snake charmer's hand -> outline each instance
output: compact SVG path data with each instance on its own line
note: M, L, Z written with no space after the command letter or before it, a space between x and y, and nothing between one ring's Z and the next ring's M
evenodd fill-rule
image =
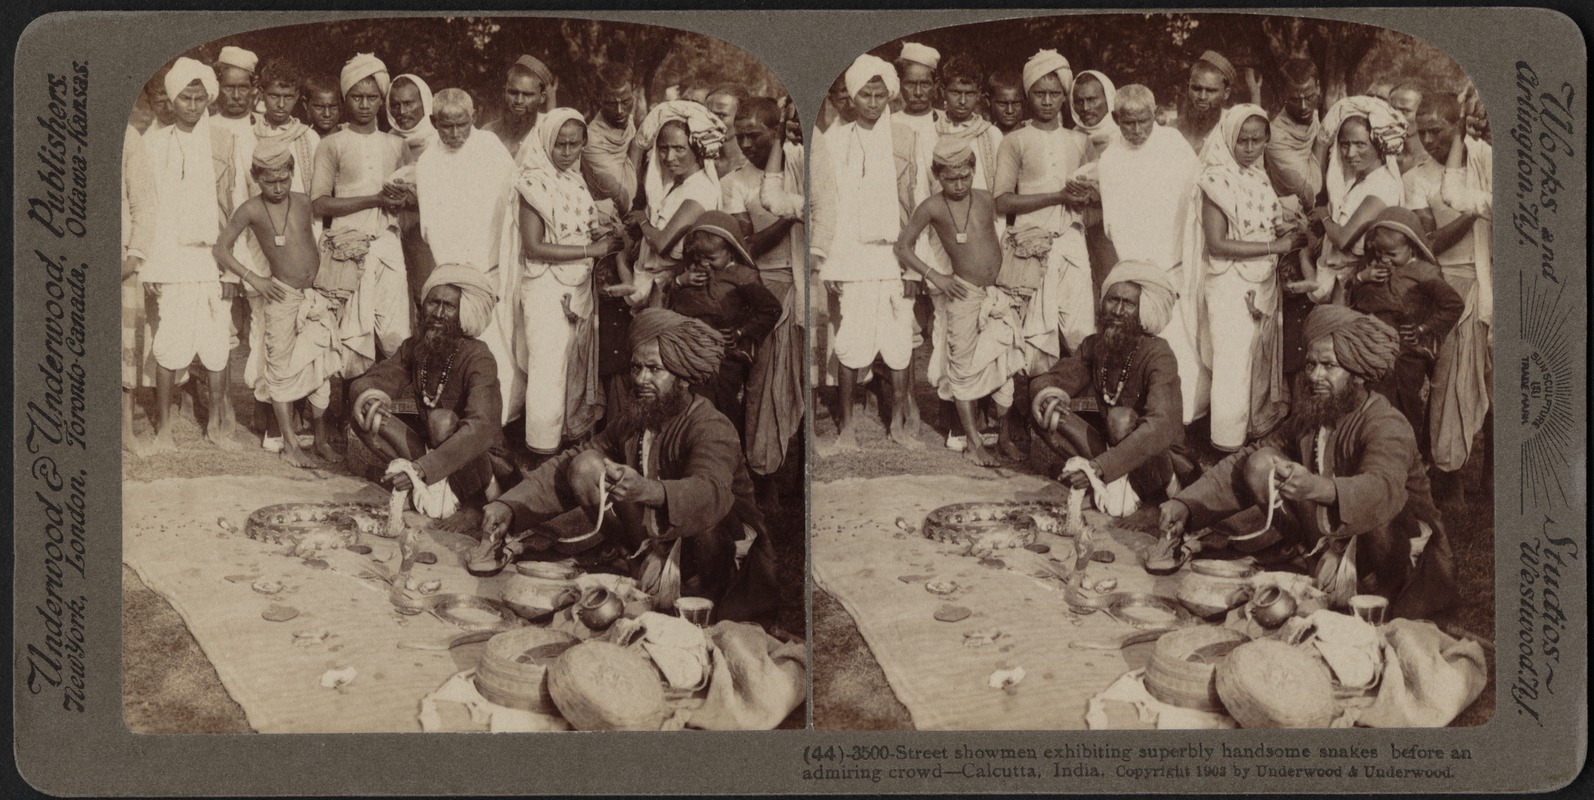
M1310 502L1326 505L1334 502L1337 497L1337 488L1331 479L1314 473L1304 465L1283 459L1279 459L1275 466L1278 494L1286 500Z
M1072 489L1081 490L1089 488L1091 483L1086 472L1082 470L1069 470L1065 469L1059 477L1059 481ZM1101 478L1101 471L1098 464L1093 460L1089 462L1089 468L1095 471L1098 478Z
M506 503L494 501L487 504L483 510L482 529L487 541L498 541L506 538L513 520L513 510Z
M1185 503L1176 499L1170 499L1161 504L1159 508L1159 528L1163 533L1165 538L1173 538L1182 536L1189 518L1190 510Z
M632 502L657 507L663 503L665 498L664 488L661 482L647 478L630 466L611 461L605 461L605 479L608 484L611 498L616 502Z
M385 474L381 479L381 483L393 491L406 492L413 489L414 485L407 471L395 471ZM412 464L413 468L424 482L426 478L422 469L418 464Z
M1060 405L1065 414L1069 398L1066 392L1060 388L1050 387L1035 393L1032 399L1032 416L1037 425L1048 430L1052 429L1049 423L1048 418L1054 408Z

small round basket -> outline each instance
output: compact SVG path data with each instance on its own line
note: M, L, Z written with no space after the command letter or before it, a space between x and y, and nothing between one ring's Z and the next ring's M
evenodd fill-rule
M548 670L548 693L561 714L576 730L659 730L668 713L661 676L645 657L635 652L607 642L589 640L566 650Z
M533 627L509 631L495 635L487 643L478 666L475 678L476 687L483 697L493 703L515 709L552 714L559 713L547 687L547 670L564 652L578 643L578 638L566 633Z
M1065 535L1066 508L1060 504L1035 501L987 502L953 504L936 509L927 516L924 526L924 534L927 538L946 543L971 545L984 534L1004 530L1015 530L1024 544L1033 543L1036 534L1041 532Z
M1261 639L1238 645L1217 668L1215 686L1226 711L1244 728L1327 728L1334 716L1335 704L1331 677L1326 665L1303 650L1275 640Z
M1145 683L1148 692L1159 701L1180 707L1210 711L1222 711L1223 705L1215 684L1216 669L1234 648L1247 641L1249 637L1240 632L1218 627L1200 626L1173 631L1162 636L1158 641L1145 673Z

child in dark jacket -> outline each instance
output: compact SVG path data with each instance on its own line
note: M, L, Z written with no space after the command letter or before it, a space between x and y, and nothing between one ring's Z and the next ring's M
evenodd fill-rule
M782 304L762 282L740 234L737 220L722 212L706 212L686 235L684 269L665 286L664 306L683 315L700 319L722 333L726 355L715 384L695 388L741 429L745 416L743 404L748 373L758 348L780 319Z
M1411 422L1424 458L1431 461L1425 392L1440 344L1459 320L1464 310L1464 301L1443 276L1413 211L1399 207L1386 208L1364 235L1365 261L1350 281L1347 297L1349 307L1385 321L1400 333L1401 349L1394 371L1373 388L1386 396Z

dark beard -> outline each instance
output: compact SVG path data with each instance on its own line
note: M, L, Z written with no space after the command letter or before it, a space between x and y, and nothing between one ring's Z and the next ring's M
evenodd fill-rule
M1206 111L1197 110L1193 105L1187 104L1187 107L1181 110L1181 119L1188 118L1191 129L1198 131L1204 131L1209 130L1215 126L1223 111L1221 107L1214 108Z
M1098 353L1102 363L1111 368L1122 367L1140 345L1145 332L1139 318L1133 316L1124 318L1108 317L1099 318L1097 326L1100 336Z
M1294 384L1294 408L1291 417L1304 433L1321 427L1337 425L1342 419L1360 407L1367 397L1367 389L1358 382L1350 382L1342 389L1326 397L1318 397L1313 394L1305 372L1297 374Z
M429 374L437 374L442 370L450 357L458 348L464 335L458 322L428 321L424 322L420 335L416 338L415 349L415 363L426 368Z
M649 398L642 398L632 385L626 403L620 410L616 422L624 430L647 430L658 432L664 423L686 411L693 396L687 384L677 381L673 390L666 395Z

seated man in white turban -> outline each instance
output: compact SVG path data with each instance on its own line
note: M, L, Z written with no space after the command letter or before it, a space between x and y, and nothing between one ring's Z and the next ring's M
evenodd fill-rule
M1032 381L1032 413L1046 444L1068 460L1059 479L1074 488L1094 487L1096 507L1115 516L1128 516L1140 502L1159 503L1167 498L1169 482L1178 472L1184 481L1192 467L1182 453L1184 442L1180 378L1172 349L1158 334L1169 321L1174 308L1174 291L1161 268L1145 262L1120 262L1107 276L1095 333L1085 339L1078 351Z
M496 364L486 344L477 338L488 324L497 297L480 270L470 265L445 264L434 270L425 286L425 305L419 334L405 340L394 354L354 380L350 388L356 414L356 434L370 450L391 460L382 482L398 491L409 491L416 511L443 521L443 528L460 531L476 529L482 504L496 498L516 474L508 456L501 426L501 398ZM420 414L419 426L393 414L393 400L406 396L415 400Z

